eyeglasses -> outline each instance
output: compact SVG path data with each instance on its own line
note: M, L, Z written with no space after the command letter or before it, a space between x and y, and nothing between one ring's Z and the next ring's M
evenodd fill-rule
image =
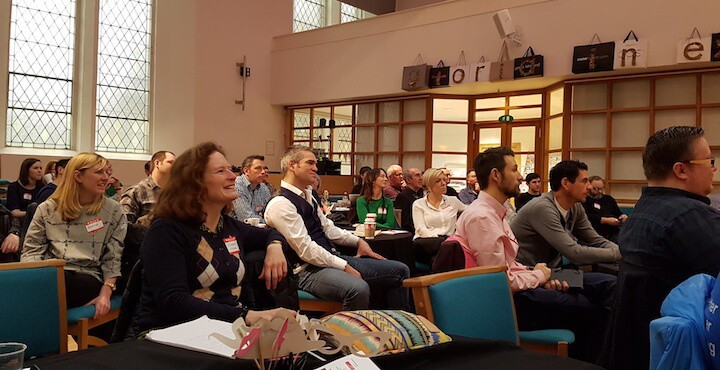
M604 193L605 188L603 187L593 187L592 189L596 191L603 191Z
M711 167L715 167L715 159L716 158L712 157L711 158L701 159L683 161L680 163L699 164L708 165Z

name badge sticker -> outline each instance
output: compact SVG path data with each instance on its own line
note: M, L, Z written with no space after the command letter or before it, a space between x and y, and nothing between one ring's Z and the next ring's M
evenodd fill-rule
M601 209L601 205L597 203L592 204L594 205L594 208L599 209L597 210Z
M227 249L230 254L235 255L239 254L239 246L238 244L235 236L231 236L223 239Z
M86 222L85 225L87 232L90 233L100 230L104 228L104 226L103 222L101 218L96 218L96 219Z
M32 194L30 193L23 193L23 199L26 200L32 200Z

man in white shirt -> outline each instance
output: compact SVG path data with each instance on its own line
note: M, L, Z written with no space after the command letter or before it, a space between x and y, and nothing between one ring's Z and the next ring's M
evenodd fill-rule
M402 281L409 276L409 268L401 262L387 260L373 251L365 241L345 230L339 228L327 219L308 189L313 182L317 171L315 154L308 148L301 146L292 146L285 151L281 160L281 169L284 175L279 196L275 197L268 203L265 216L268 225L277 229L286 239L301 261L294 270L298 275L300 288L318 297L329 300L342 301L344 310L368 309L370 299L370 284L383 289L387 296L386 305L392 309L408 309L408 291L402 287ZM357 246L358 251L355 257L339 255L333 245Z

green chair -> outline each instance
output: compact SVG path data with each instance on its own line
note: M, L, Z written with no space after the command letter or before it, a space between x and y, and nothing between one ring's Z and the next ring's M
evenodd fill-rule
M108 345L108 343L100 338L89 335L89 330L93 328L114 320L118 318L122 301L122 296L118 295L112 295L110 302L110 311L105 315L94 320L95 311L96 307L94 305L77 307L69 309L67 311L68 334L72 336L76 339L79 350L87 349L90 345L98 347Z
M67 352L67 332L65 284L63 268L65 260L47 260L37 262L15 263L0 264L0 332L0 342L21 342L28 346L25 354L26 358Z
M571 331L561 329L518 332L513 300L506 274L507 266L491 266L452 271L413 278L404 280L404 286L411 287L417 313L434 322L444 333L470 337L509 341L524 348L567 357L569 343L574 343L574 335Z
M327 315L342 311L342 302L324 300L313 295L312 294L302 290L298 290L298 295L300 307L301 311L314 311L321 312Z

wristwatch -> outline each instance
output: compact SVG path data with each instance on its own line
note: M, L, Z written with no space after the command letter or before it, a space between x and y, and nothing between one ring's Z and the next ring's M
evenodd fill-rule
M102 284L105 286L106 286L110 287L111 291L115 291L116 289L116 284L111 282L109 282L107 281Z

